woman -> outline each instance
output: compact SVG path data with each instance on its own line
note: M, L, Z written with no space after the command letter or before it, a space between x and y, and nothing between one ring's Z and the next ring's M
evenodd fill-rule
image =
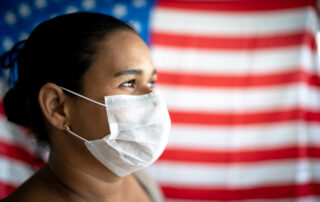
M94 13L86 13L82 12L56 17L37 26L25 43L18 56L18 80L14 87L4 96L4 105L6 114L9 120L20 125L31 127L37 135L38 139L50 144L50 153L48 163L8 197L3 201L30 201L35 202L84 201L101 202L110 201L114 202L121 201L138 202L149 201L161 201L161 196L157 190L142 182L147 179L142 177L136 172L151 164L160 156L167 142L170 128L170 120L167 110L159 93L153 90L153 86L156 80L156 72L152 63L149 51L145 44L130 26L110 16ZM12 58L6 63L18 46L15 46L3 59L4 66L11 67L15 64Z

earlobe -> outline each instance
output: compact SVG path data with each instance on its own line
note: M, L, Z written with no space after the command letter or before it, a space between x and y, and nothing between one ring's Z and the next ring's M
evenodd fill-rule
M40 107L44 116L50 124L54 127L58 129L63 130L65 129L65 125L69 123L68 108L66 102L66 97L63 91L60 87L53 83L48 83L43 86L42 87L39 92L38 99Z

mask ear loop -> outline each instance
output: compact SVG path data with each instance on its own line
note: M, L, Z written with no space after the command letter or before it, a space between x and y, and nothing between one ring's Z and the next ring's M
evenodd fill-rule
M75 92L65 88L61 86L60 85L61 90L62 88L63 90L68 92L72 94L82 98L84 99L92 102L102 106L105 107L107 106L104 104L89 98Z
M85 142L89 142L89 141L78 135L72 131L71 130L69 126L67 125L65 125L65 132L66 130L69 134L73 135L78 138L84 141Z

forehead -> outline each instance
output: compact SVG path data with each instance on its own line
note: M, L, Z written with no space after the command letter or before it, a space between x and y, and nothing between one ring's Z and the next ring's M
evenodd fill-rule
M153 66L149 50L147 46L137 34L131 31L117 31L103 39L99 45L99 49L95 58L94 65L100 66L102 70L110 72L115 72L122 71L128 68L133 67L140 67L143 71L147 71L151 67L153 72Z
M146 77L152 75L154 71L154 67L151 58L149 50L145 43L141 39L138 35L133 32L129 31L119 31L113 33L109 36L105 37L100 43L92 64L84 76L84 87L85 89L93 87L96 88L108 88L112 86L117 82L115 79L117 73L132 69L141 71L140 76Z

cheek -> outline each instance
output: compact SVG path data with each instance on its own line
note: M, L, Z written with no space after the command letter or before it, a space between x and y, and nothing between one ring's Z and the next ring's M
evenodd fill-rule
M73 131L77 133L79 135L87 139L88 140L98 139L102 138L108 134L110 133L108 123L107 117L106 110L104 107L97 105L93 103L89 103L82 102L81 104L77 105L74 106L70 119L70 127L71 125Z

